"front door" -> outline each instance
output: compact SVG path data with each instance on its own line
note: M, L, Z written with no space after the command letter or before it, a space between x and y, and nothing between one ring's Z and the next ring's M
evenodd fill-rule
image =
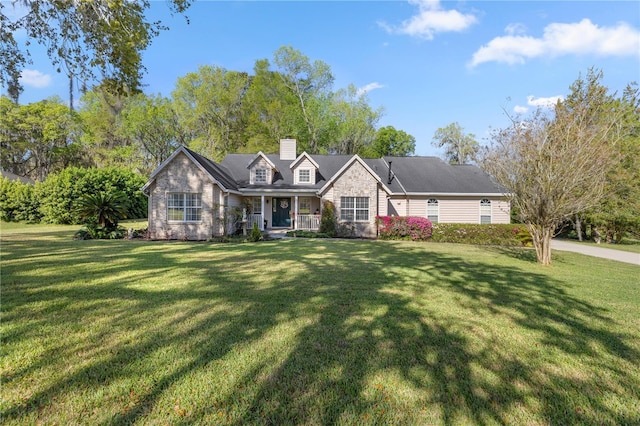
M290 215L291 207L291 198L273 198L273 204L272 217L273 227L290 227L291 223Z

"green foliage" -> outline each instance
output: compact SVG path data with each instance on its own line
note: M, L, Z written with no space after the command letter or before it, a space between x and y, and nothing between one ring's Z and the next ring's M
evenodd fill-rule
M336 236L337 230L337 222L335 214L335 205L331 201L325 200L323 203L322 215L321 216L319 230L320 233L325 234L332 237Z
M252 242L256 242L262 240L263 238L262 232L260 230L257 223L255 222L254 221L253 226L251 232L249 236L249 240Z
M95 80L99 76L115 90L122 92L134 92L140 89L143 70L142 53L161 30L166 29L161 22L146 20L145 13L150 6L149 0L131 2L113 1L63 1L33 0L20 3L26 10L14 20L0 11L0 34L2 41L0 45L0 86L8 86L18 93L22 90L19 80L20 72L30 60L30 46L38 44L46 46L46 52L58 72L64 71L69 77L77 78L83 83ZM182 13L190 6L192 0L172 0L168 3L173 12ZM26 35L26 42L22 45L20 40L13 37L14 32Z
M147 176L165 160L169 157L178 146L186 140L180 127L170 99L159 96L140 94L127 98L123 111L121 112L120 131L122 135L131 140L135 147L134 154L130 159L131 167L141 174Z
M12 221L24 221L30 223L36 223L40 221L40 214L38 210L38 203L34 196L34 185L23 183L19 181L12 181L4 177L0 177L0 220L7 222Z
M0 97L0 144L3 148L0 152L0 160L5 170L41 181L45 179L49 173L59 170L70 164L79 161L82 152L77 143L77 135L80 121L78 115L68 109L59 98L53 98L25 105L16 105L12 103L5 97Z
M303 230L294 230L292 231L287 231L286 235L289 237L310 238L331 238L331 236L325 233Z
M124 228L120 227L107 228L94 224L87 224L86 229L82 229L75 232L73 238L76 240L107 239L123 239L127 232Z
M521 246L526 245L531 241L531 237L528 232L526 226L522 225L508 224L458 224L438 223L433 225L433 230L431 238L431 242L473 244L480 245L515 246Z
M413 155L415 151L415 137L401 130L397 130L392 126L387 126L378 129L370 146L366 146L360 151L361 156L368 158L380 158L386 156L406 156Z
M98 169L94 168L86 169L72 167L51 175L43 182L36 185L36 192L40 205L40 211L42 215L42 221L47 223L68 224L77 224L82 223L82 217L74 208L76 202L86 195L104 192L109 193L121 192L128 201L128 218L144 218L147 214L147 199L140 189L145 184L145 178L127 170L116 168Z
M74 206L75 213L82 219L85 224L90 225L99 226L105 230L112 230L116 228L120 220L127 218L128 210L128 200L124 193L117 191L110 192L100 191L92 194L86 194L77 201Z

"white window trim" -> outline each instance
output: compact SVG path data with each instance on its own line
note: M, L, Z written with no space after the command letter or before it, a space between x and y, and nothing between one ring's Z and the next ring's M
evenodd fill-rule
M253 183L256 184L268 184L268 175L269 171L267 168L261 167L257 167L254 169L253 176ZM264 180L258 180L258 171L264 171Z
M439 200L434 198L431 198L427 200L427 219L428 219L433 223L440 223L439 218L440 214L439 210L440 206ZM435 213L436 218L435 222L428 217L433 216L429 211L430 201L435 201L436 213L436 215ZM433 203L432 206L434 205Z
M370 197L348 196L341 196L340 211L340 220L344 222L352 222L369 223L371 215L371 210L370 212L371 206ZM348 209L353 211L353 220L343 219L343 212L344 208L343 206L343 202L345 198L349 198L353 199L354 203L353 204L353 208ZM367 209L366 207L367 215L367 219L357 219L357 212L365 210L363 208L357 209L357 199L367 199Z
M168 223L198 223L202 222L203 203L202 202L202 193L192 192L166 192L166 217ZM176 207L171 207L169 204L169 197L174 194L178 194L182 195L183 201L182 211L183 213L183 220L170 219L169 209L179 209ZM186 220L187 212L187 208L195 209L199 209L200 213L200 219L196 220ZM194 195L194 194L199 196L199 205L194 207L188 207L186 201L187 195Z
M297 168L296 171L295 175L296 179L296 184L307 184L311 185L315 184L314 177L314 171L316 170L309 168ZM300 178L300 172L302 171L308 171L309 173L309 180L307 181L302 181Z
M491 224L493 223L492 212L492 202L490 199L484 198L479 201L480 206L479 213L479 223L482 224L482 218L487 216L489 217L489 223L486 224ZM483 207L487 207L485 206L487 205L483 206L483 201L484 202L487 201L488 203L488 215L487 214L483 214Z

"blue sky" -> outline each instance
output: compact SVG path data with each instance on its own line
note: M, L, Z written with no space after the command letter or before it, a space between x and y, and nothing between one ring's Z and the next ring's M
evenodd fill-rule
M246 2L198 1L187 11L190 24L180 15L171 16L165 2L153 2L150 18L161 20L171 28L159 36L144 54L146 92L170 96L178 78L204 64L221 66L230 70L251 71L257 59L272 58L274 50L288 44L314 60L319 59L329 64L335 77L334 90L353 84L367 92L372 107L384 106L385 113L378 125L391 125L417 137L417 155L442 155L430 142L436 129L456 121L483 144L489 136L489 129L508 126L506 114L523 113L567 95L570 84L590 67L603 69L605 86L620 93L629 82L640 81L640 1L576 1L468 1L464 2L436 1L317 1ZM54 94L68 100L67 79L53 70L45 57L36 55L33 62L23 73L24 92L20 103L36 102Z

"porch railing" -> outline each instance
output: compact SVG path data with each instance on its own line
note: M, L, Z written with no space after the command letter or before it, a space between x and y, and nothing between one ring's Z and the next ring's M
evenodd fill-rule
M320 215L302 214L296 215L296 228L302 230L318 230L320 222Z
M253 228L253 224L257 222L259 230L264 230L264 225L263 221L262 216L261 214L249 214L247 220L248 218L248 228L249 230Z

